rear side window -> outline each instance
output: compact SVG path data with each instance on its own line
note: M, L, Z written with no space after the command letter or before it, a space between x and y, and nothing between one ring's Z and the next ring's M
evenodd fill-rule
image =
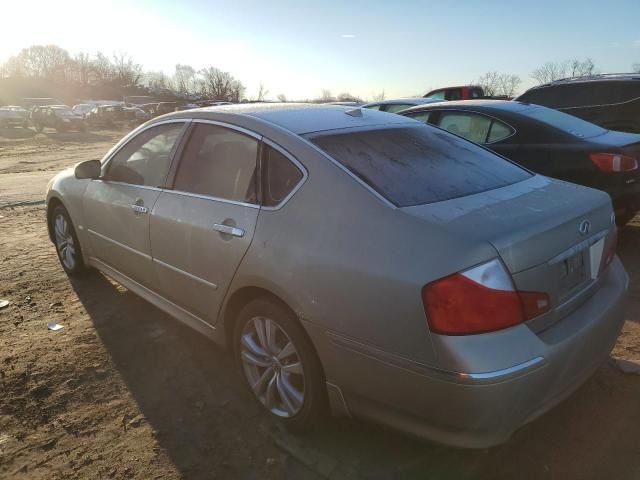
M512 132L511 128L504 124L496 120L493 120L490 129L489 135L487 139L487 143L491 143L496 142L510 136Z
M482 115L463 112L442 112L439 121L439 126L443 129L477 143L485 143L488 135L491 124L491 119Z
M256 203L256 167L258 147L257 140L236 131L215 125L203 124L196 124L184 151L175 179L174 186L175 190L235 201Z
M163 186L169 169L174 147L184 127L184 123L169 123L150 128L140 133L131 140L120 150L114 156L109 162L106 176L106 180L121 182L129 184L159 187Z
M275 206L287 197L303 178L303 174L297 166L288 159L285 155L265 144L263 150L262 158L263 180L263 204L266 206Z
M524 180L532 176L528 172L512 163L474 144L429 126L417 124L415 126L333 134L319 134L307 136L311 141L391 202L400 207L436 202L498 188Z

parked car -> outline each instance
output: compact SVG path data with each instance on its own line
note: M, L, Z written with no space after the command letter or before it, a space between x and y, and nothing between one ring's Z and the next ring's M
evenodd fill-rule
M431 91L424 95L424 98L431 98L439 100L455 101L456 100L467 100L472 99L485 98L484 90L481 86L475 85L469 85L465 86L456 86L436 89Z
M640 208L640 171L637 166L640 155L640 135L606 130L598 126L559 111L539 106L513 101L479 100L473 101L449 102L408 109L401 114L439 127L482 145L538 173L606 191L612 198L618 224L623 225L633 218Z
M0 129L19 126L25 128L29 128L29 112L24 108L17 106L5 106L0 108Z
M421 105L438 102L441 100L423 98L419 97L420 98L404 98L394 99L372 102L361 105L361 108L363 108L391 113L397 113L397 112L408 108L412 106Z
M102 161L85 161L53 177L47 188L47 224L63 269L75 277L93 266L174 317L232 350L247 385L266 412L293 428L309 426L328 406L333 413L365 418L444 443L468 447L485 447L505 441L518 427L543 413L580 386L608 357L624 322L623 303L629 279L615 253L616 231L610 199L604 192L536 175L495 154L448 132L399 116L364 109L306 104L256 104L178 112L148 122L122 139Z
M180 105L178 102L159 102L156 107L155 110L155 115L158 116L162 115L176 111Z
M97 106L94 104L77 104L72 107L72 110L75 114L83 116L83 117L88 113L94 108Z
M63 132L71 130L82 131L86 131L87 125L82 116L74 113L71 108L65 105L53 105L47 106L34 107L31 113L31 121L37 131L40 132L45 128L54 128L59 132Z
M131 126L138 123L135 111L132 109L128 109L119 105L101 105L93 108L85 117L88 124L92 127L99 127L110 128L126 126Z
M517 98L518 101L532 103L560 110L601 126L607 129L635 133L640 133L640 74L609 74L560 80L531 88Z
M354 107L360 107L366 104L364 103L366 102L356 101L336 101L332 102L328 102L324 104L331 105L347 106Z
M152 118L151 115L144 110L140 108L136 107L124 107L124 110L129 118L132 119L133 123L137 125L145 122Z

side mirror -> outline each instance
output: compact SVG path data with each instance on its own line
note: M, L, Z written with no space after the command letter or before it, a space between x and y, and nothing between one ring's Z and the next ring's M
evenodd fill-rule
M96 179L100 177L101 173L101 162L98 160L88 160L76 164L74 170L75 178L80 179Z

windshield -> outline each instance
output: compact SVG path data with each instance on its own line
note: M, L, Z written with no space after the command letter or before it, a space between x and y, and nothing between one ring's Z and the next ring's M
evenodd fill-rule
M596 125L585 121L581 119L554 109L538 106L534 106L518 111L522 114L536 120L540 121L574 136L582 138L589 138L604 134L608 131Z
M73 111L70 108L66 107L52 107L52 109L55 113L56 115L63 116L71 116L75 115Z
M401 207L436 202L498 188L527 179L531 174L512 163L470 142L430 126L418 125L408 127L309 135L310 140L391 202Z

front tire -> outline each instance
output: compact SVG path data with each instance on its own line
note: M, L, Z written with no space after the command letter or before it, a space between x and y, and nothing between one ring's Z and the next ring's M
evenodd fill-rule
M59 260L66 273L71 276L79 276L85 273L87 269L83 261L81 248L74 228L69 215L66 209L61 204L53 208L50 218L50 227L53 234L54 243Z
M320 362L313 346L306 333L293 314L283 306L267 298L258 298L247 304L241 311L235 326L234 339L235 354L244 379L251 392L266 411L279 420L289 429L300 430L310 426L324 412L327 403L325 382Z

